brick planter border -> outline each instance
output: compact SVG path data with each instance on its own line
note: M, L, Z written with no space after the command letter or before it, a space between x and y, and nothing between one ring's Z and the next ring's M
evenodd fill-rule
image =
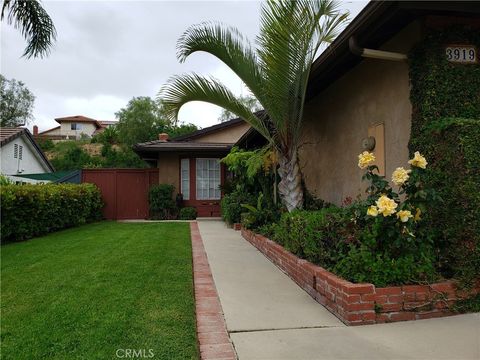
M233 360L237 359L233 346L227 331L222 309L208 261L199 230L197 222L190 222L192 248L193 268L193 275L195 298L196 322L197 336L200 352L200 359L205 360L216 359Z
M456 314L449 309L458 299L463 299L480 292L480 285L468 293L457 291L455 282L449 281L427 285L412 285L378 288L369 283L353 283L341 278L319 266L313 264L290 253L280 245L269 239L246 229L242 229L242 236L253 245L278 267L290 277L311 296L347 325L361 325L390 322L425 319Z

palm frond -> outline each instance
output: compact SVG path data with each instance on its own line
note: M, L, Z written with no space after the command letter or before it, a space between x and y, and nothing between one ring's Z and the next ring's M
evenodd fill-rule
M300 141L306 92L311 66L321 44L332 40L339 25L345 20L345 15L338 14L338 7L335 2L327 0L298 0L294 1L270 1L263 5L261 17L261 30L257 40L259 47L259 61L265 75L266 92L276 100L277 107L269 112L279 139L284 145L284 152L295 151L296 145Z
M255 95L261 92L263 80L260 73L255 52L250 43L236 28L227 26L217 22L205 22L200 24L194 25L187 29L180 38L177 43L177 56L180 62L184 62L188 56L195 52L201 51L206 52L216 57L231 69L246 85Z
M22 35L27 41L27 46L22 56L29 58L34 57L43 57L49 54L52 45L56 38L56 30L50 17L37 0L5 0L3 4L0 19L3 20L6 13L8 13L7 18L8 24L13 24L15 28L20 29Z
M165 114L170 120L176 122L180 108L185 104L192 101L201 101L213 104L228 110L246 121L270 142L271 136L264 119L257 116L247 107L235 97L229 89L217 80L213 78L205 78L194 73L192 74L172 77L162 89L158 96L162 101L164 106Z

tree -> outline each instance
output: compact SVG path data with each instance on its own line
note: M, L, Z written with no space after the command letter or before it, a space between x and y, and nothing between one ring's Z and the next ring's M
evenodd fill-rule
M132 145L136 143L150 141L158 139L158 134L166 131L168 121L161 118L158 105L154 100L149 97L133 97L125 107L115 114L119 121L117 125L118 133L118 137L120 142L128 145Z
M246 96L241 96L237 99L252 111L255 112L261 110L261 105L260 105L255 97L248 95ZM224 122L233 119L235 116L235 114L231 112L226 109L222 109L222 112L219 118L219 122Z
M22 35L27 41L27 45L22 56L29 58L43 57L49 54L51 46L56 39L56 31L53 22L48 14L43 8L38 0L4 0L1 12L0 19L2 22L7 12L7 23L21 30Z
M158 134L163 133L167 133L171 136L178 136L190 133L197 130L196 126L192 124L187 124L177 125L170 122L165 114L164 108L161 101L155 101L149 97L133 97L125 107L115 114L119 121L116 127L118 131L118 136L119 142L130 146L136 143L158 140Z
M166 113L170 119L176 119L181 106L191 101L204 101L220 106L242 118L267 139L269 145L277 154L280 180L278 191L285 206L290 211L303 206L302 176L299 165L298 150L300 145L305 98L310 71L314 60L322 44L332 42L341 26L349 15L340 13L335 2L327 0L302 0L290 1L282 0L263 3L261 11L261 28L254 48L237 29L216 23L203 23L190 27L180 38L177 45L178 57L181 62L194 52L203 51L211 54L226 64L244 83L265 110L262 114L256 114L236 97L228 88L217 80L212 78L206 78L194 73L189 75L173 76L160 92L163 97Z
M27 88L23 82L13 79L8 81L4 76L0 75L0 122L2 127L15 127L26 124L32 117L32 111L35 97L31 91Z

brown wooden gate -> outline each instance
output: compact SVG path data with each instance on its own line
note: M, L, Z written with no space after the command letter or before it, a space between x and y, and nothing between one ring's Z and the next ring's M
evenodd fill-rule
M149 214L148 197L148 191L151 185L158 184L159 180L158 169L154 168L152 169L90 169L82 170L82 183L94 183L100 188L105 205L103 212L104 218L116 220L125 219L147 219Z

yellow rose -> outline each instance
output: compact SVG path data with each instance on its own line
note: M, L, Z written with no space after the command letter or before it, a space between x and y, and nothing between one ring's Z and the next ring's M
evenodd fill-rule
M414 158L407 162L413 166L418 167L424 169L426 168L426 166L428 163L424 157L417 151L414 154Z
M378 212L382 214L384 217L389 216L395 213L398 205L394 200L387 197L386 195L382 195L376 202L377 208L378 208Z
M366 151L365 150L362 154L358 155L358 160L359 158L358 165L361 169L364 169L371 165L375 162L375 157L373 153L370 153Z
M401 222L408 222L409 218L412 218L413 216L410 211L406 210L400 210L402 211L398 211L396 215L397 215L397 218L400 219Z
M400 186L404 184L409 178L409 172L410 174L411 170L406 170L402 167L397 167L395 171L392 174L392 181L395 185Z
M378 210L376 206L374 205L373 205L369 207L367 211L367 215L374 217L376 217L378 214Z

